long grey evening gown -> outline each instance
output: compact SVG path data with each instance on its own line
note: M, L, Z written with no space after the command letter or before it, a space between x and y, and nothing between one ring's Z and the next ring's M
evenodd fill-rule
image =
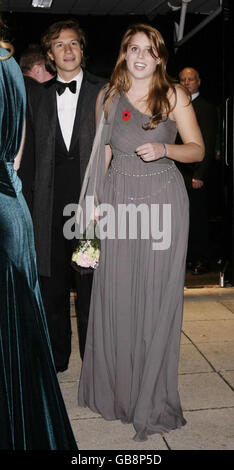
M141 113L129 102L124 94L119 100L115 115L109 142L113 152L113 158L109 170L106 175L102 203L109 203L117 210L119 204L152 205L160 205L160 224L163 223L162 204L171 204L171 245L165 250L152 250L152 238L147 239L141 238L140 220L138 220L138 239L122 239L118 238L102 240L100 265L95 273L93 287L85 354L79 386L79 405L87 406L108 420L120 419L124 422L133 423L136 432L135 440L146 440L147 434L162 433L180 427L186 423L183 417L178 390L178 364L183 306L183 295L188 229L188 198L182 177L172 160L165 158L146 163L134 153L138 146L148 142L174 143L177 131L175 121L168 119L153 130L144 130L141 126L148 122L149 117ZM120 229L124 227L124 213L120 211L119 222Z

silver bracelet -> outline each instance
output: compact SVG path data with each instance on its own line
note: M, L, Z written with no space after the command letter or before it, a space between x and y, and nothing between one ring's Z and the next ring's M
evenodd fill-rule
M167 149L165 143L162 143L164 150L164 152L163 157L167 157L168 156Z

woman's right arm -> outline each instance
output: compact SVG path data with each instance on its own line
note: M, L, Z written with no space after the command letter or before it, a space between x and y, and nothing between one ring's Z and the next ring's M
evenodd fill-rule
M197 122L196 116L192 105L188 97L183 88L179 85L176 86L177 99L175 107L171 113L170 118L175 120L177 125L178 130L184 145L166 144L166 146L168 157L181 162L188 163L200 161L204 158L204 144L201 132Z

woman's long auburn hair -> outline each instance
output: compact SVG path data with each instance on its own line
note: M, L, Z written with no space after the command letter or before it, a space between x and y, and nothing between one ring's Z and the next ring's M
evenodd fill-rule
M146 101L148 109L151 111L152 115L151 119L148 125L144 127L146 130L156 128L160 122L168 118L168 116L176 104L176 100L175 81L167 74L166 67L168 57L168 53L162 36L159 31L149 25L143 24L136 24L129 27L128 28L123 37L120 47L119 55L110 79L107 90L104 97L104 112L106 117L112 100L117 93L122 94L128 92L131 86L131 78L127 69L126 60L127 49L131 39L136 33L144 33L151 42L151 53L152 57L160 59L152 76L151 82L147 99ZM173 107L171 105L168 98L168 91L170 90L174 93L175 103ZM157 58L155 55L155 49L157 52Z

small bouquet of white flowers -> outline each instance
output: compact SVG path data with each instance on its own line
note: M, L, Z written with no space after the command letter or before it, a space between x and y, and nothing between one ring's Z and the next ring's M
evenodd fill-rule
M73 268L83 274L91 272L98 267L100 254L100 242L96 235L95 230L96 222L92 222L92 227L87 229L86 233L85 238L79 240L78 244L75 250L72 255L72 264ZM88 238L88 233L89 235L92 229L93 238Z

